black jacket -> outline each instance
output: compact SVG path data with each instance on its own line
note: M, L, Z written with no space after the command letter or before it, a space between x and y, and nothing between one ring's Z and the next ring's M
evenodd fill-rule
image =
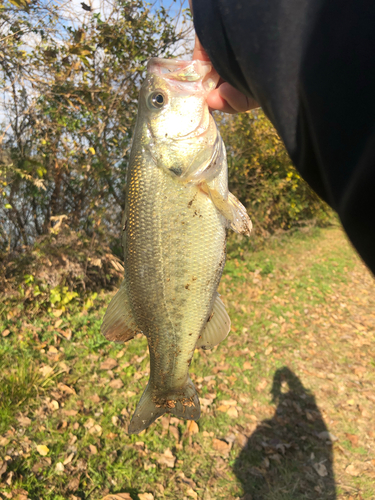
M278 131L297 169L314 190L337 211L348 236L368 266L375 272L375 4L372 0L193 0L194 22L197 34L220 76L245 94L257 100Z

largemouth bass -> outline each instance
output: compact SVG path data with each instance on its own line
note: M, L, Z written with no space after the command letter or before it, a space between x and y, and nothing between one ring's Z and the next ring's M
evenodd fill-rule
M150 356L150 378L129 425L129 434L139 433L167 411L180 418L197 420L200 415L200 404L196 390L188 372L195 348L212 348L226 337L230 329L230 320L217 291L225 261L226 249L226 227L250 235L251 223L244 207L228 190L226 153L219 131L206 103L206 95L217 85L210 62L151 59L148 64L147 75L140 92L138 114L129 163L123 231L123 242L125 261L125 279L109 306L101 329L107 339L123 343L141 332L147 337Z

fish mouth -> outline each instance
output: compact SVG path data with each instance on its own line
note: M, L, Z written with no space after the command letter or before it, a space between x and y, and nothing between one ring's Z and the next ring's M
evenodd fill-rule
M215 88L219 80L219 76L213 68L211 62L198 60L186 61L157 58L151 58L147 65L147 74L153 74L171 81L195 84L199 83L204 91L209 92Z

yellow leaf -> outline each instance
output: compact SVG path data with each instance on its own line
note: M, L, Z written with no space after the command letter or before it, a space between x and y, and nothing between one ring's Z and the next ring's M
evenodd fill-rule
M36 449L38 453L42 456L46 456L48 454L49 450L49 448L45 445L37 445Z
M187 428L189 434L197 434L199 433L199 429L198 425L195 421L191 420L192 421L188 421Z
M92 147L90 147L89 150L91 154L95 155L96 153L95 149Z

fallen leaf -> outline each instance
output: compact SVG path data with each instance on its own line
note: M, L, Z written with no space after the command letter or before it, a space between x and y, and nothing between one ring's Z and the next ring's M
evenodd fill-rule
M31 424L31 419L22 415L17 418L17 419L21 426L25 427Z
M2 437L0 435L0 446L3 446L4 447L8 445L10 441L8 438Z
M109 383L109 387L111 387L113 389L119 389L123 387L124 385L121 379L119 378L115 379L114 379Z
M71 463L74 457L74 453L72 453L63 461L63 465L67 465L67 464Z
M154 495L150 493L139 493L138 496L140 500L154 500Z
M217 451L224 452L229 452L231 445L224 441L216 438L214 438L212 442L213 449Z
M353 447L357 447L358 446L358 442L359 438L357 435L351 434L346 433L346 437L348 438L351 443Z
M174 467L176 461L176 457L174 456L169 448L167 448L161 456L160 454L156 461L161 465L165 465L170 468Z
M242 448L244 448L247 444L248 440L247 436L241 433L238 433L236 436L236 440L235 440L238 445Z
M244 361L243 368L243 369L248 370L252 370L253 368L253 367L250 362L246 361L245 363Z
M95 421L94 419L90 417L84 424L84 427L88 430L89 430L95 425Z
M46 456L48 454L49 450L49 448L45 445L37 445L36 449L38 453L42 456Z
M64 466L62 462L58 462L57 464L56 462L55 468L55 472L59 473L60 475L65 470Z
M187 424L187 430L189 434L194 435L199 433L199 429L198 424L193 420L189 420Z
M73 416L77 415L78 411L77 410L69 409L63 409L62 411L63 415L68 416Z
M97 447L94 445L90 444L89 447L91 455L92 454L97 454L98 452Z
M102 364L101 362L100 369L103 370L109 370L114 368L118 366L118 361L112 358L107 358Z
M273 351L273 347L271 346L270 346L266 349L265 354L267 356Z
M51 374L54 370L54 368L48 365L45 365L41 367L40 366L39 370L44 378Z
M7 337L10 333L10 330L9 329L5 329L4 331L3 329L2 335L3 337Z
M62 315L63 311L62 309L55 309L57 310L53 311L53 315L58 318L59 317Z
M89 430L89 434L96 435L99 437L101 436L102 432L102 427L100 425L96 424Z
M67 490L73 492L75 492L79 487L80 479L81 475L78 476L73 478L69 481L69 482L67 486Z
M71 340L72 334L71 328L70 330L69 328L65 330L60 330L60 332L68 341Z
M186 490L186 494L190 497L196 500L198 497L197 493L191 488L189 488Z
M174 426L169 426L169 433L174 437L177 442L179 441L179 433L178 429Z
M330 440L328 441L334 442L338 440L338 438L334 435L331 433L327 431L323 431L318 434L319 439L326 440Z
M62 319L59 319L55 322L54 327L55 328L59 328L63 321Z
M328 472L326 466L322 463L317 463L313 464L314 469L315 469L319 476L324 477L328 475Z
M54 346L49 346L48 353L53 354L54 354L58 353L58 349Z
M350 464L350 465L346 467L345 472L350 475L354 477L358 477L361 473L361 472L354 464Z
M236 408L234 407L229 407L229 408L226 413L227 413L228 416L232 418L237 418L238 416L238 412Z
M114 494L106 495L106 496L101 499L103 500L132 500L132 498L129 493L116 493L118 494ZM139 494L138 493L139 498L141 498Z
M256 391L258 392L262 392L266 387L268 382L267 383L267 379L262 379L258 384L256 387Z
M75 389L70 387L65 384L61 383L58 384L58 389L64 393L67 394L76 394L76 393Z

